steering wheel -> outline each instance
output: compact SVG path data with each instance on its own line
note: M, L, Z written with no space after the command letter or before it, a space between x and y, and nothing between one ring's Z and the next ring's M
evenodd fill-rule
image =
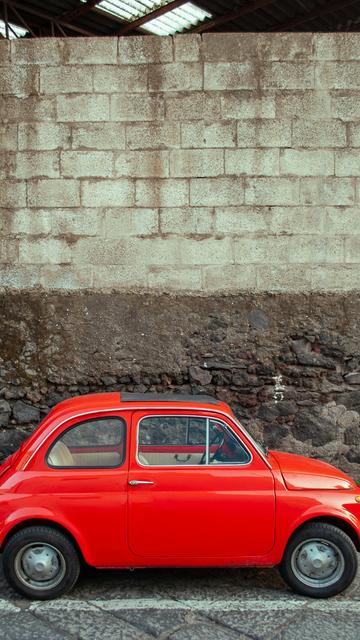
M225 438L225 433L226 432L222 431L219 443L215 452L211 457L209 454L209 463L211 463L215 458L219 450L223 446ZM214 433L212 438L210 438L209 447L210 450L211 445L215 443L220 434L217 432L218 433ZM204 464L206 460L206 448L199 462L199 464Z

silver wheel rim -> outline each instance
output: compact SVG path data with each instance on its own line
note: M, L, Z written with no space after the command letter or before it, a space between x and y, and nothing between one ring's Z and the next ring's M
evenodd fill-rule
M14 568L17 578L25 585L39 591L44 591L56 587L64 578L66 571L66 564L65 559L61 552L53 546L42 542L34 542L21 548L15 557Z
M343 554L337 545L327 540L315 538L303 541L294 550L291 557L291 567L294 574L300 582L308 586L318 588L322 588L330 586L336 583L342 577L345 567L345 562Z

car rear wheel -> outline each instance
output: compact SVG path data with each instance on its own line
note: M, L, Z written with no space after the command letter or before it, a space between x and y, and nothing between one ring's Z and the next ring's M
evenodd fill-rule
M80 569L80 563L78 554L73 544L64 534L50 527L42 526L31 526L14 534L6 544L3 555L3 561L4 573L10 585L17 591L26 597L41 600L54 598L69 592L76 583Z
M340 529L335 526L325 523L312 523L302 527L292 537L287 546L279 568L282 578L294 591L303 595L319 598L329 597L338 594L348 587L355 577L357 569L357 552L351 539Z

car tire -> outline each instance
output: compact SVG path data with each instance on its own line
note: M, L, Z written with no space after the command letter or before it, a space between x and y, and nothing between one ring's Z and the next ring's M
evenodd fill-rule
M14 534L5 545L3 556L3 567L5 576L11 586L18 592L28 598L40 600L52 599L69 592L75 584L78 578L80 570L80 562L79 555L74 545L69 538L58 530L45 526L30 526Z
M280 573L284 581L297 593L315 598L326 598L340 593L350 585L356 575L358 563L355 545L347 534L335 526L325 523L318 522L305 525L295 532L288 543L281 563L279 567Z

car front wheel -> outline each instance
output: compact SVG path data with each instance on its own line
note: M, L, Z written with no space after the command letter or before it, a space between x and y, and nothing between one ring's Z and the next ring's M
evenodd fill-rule
M10 585L17 591L26 597L41 600L54 598L69 592L76 582L80 571L80 563L78 553L71 541L63 534L57 530L44 526L31 526L14 534L7 543L4 549L3 558L4 573Z
M330 524L318 522L306 525L299 529L291 538L287 546L279 568L282 578L295 592L308 596L318 598L325 598L338 594L348 587L355 577L357 569L357 552L352 540L340 529Z

